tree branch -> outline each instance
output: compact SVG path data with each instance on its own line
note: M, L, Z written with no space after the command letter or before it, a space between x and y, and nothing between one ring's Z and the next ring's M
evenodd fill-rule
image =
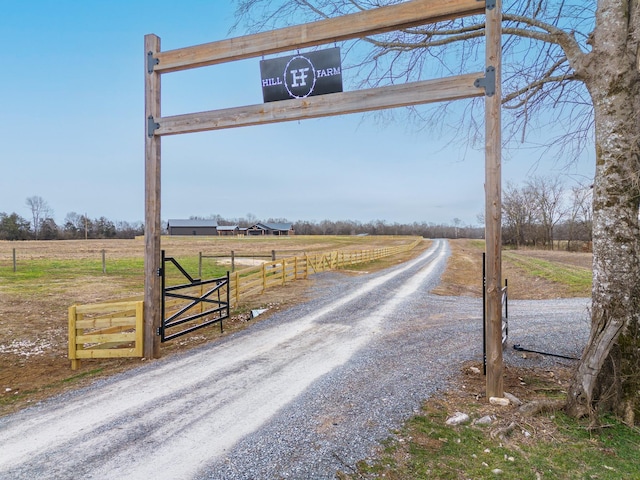
M479 38L484 36L484 31L474 31L469 33L452 36L435 41L427 41L409 42L376 40L370 37L366 37L361 39L376 47L392 50L409 51L418 48L429 48L447 45L456 42L458 42L475 38Z
M522 28L507 26L503 27L503 33L537 40L558 45L562 48L572 68L579 74L580 66L584 60L585 54L573 35L551 24L536 19L518 15L508 14L503 14L503 21L509 21L530 26L540 30L531 30ZM538 31L543 30L543 32Z
M565 59L562 60L555 63L543 76L519 89L514 91L503 97L503 103L505 104L534 89L538 90L547 83L562 82L569 80L577 80L574 74L568 74L552 76L551 73L563 63ZM518 108L524 104L530 96L528 94L527 99L513 106L505 106L505 108Z

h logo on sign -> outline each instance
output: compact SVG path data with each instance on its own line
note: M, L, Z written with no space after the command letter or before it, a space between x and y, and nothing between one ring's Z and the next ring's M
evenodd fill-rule
M300 69L290 70L292 77L292 81L291 86L293 87L306 86L307 73L305 73L309 71L309 68L302 68Z

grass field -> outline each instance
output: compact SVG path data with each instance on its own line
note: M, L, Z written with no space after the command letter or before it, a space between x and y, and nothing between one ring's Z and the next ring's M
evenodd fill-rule
M567 293L575 294L579 296L587 296L584 294L590 291L592 282L592 272L590 268L582 267L574 265L564 264L546 259L537 258L512 252L505 252L504 256L504 260L516 268L522 269L530 276L544 279L561 285L569 291Z
M580 297L589 297L591 292L592 271L591 267L592 257L591 253L541 250L526 250L507 250L503 251L502 280L508 280L509 299L538 299ZM482 295L482 253L484 249L484 240L460 240L451 242L452 254L440 285L436 288L435 293L447 295L469 295L478 297Z

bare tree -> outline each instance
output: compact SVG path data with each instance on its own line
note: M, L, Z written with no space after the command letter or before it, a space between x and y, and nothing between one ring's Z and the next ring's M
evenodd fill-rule
M84 229L84 225L81 216L75 212L70 212L65 216L63 228L66 237L71 238L79 238L81 233Z
M245 219L249 226L256 224L259 220L255 214L254 216L254 214L250 212L245 215Z
M509 2L503 13L503 98L505 129L502 139L509 143L516 139L525 140L529 134L550 123L557 135L545 142L548 152L574 158L595 139L596 167L593 194L594 277L592 295L592 330L568 395L568 412L576 416L588 415L602 409L616 411L633 424L640 410L640 253L638 212L640 204L640 85L639 58L640 6L637 0L533 0L524 2ZM472 17L368 38L359 43L347 45L349 54L362 82L375 85L466 71L485 70L478 49L484 34L484 17ZM335 16L398 2L390 0L237 0L238 20L252 30ZM421 121L431 118L448 127L452 122L442 123L442 109L452 114L462 110L467 122L460 123L467 137L473 137L481 120L475 115L473 102L466 109L442 105L434 117L416 109L413 117Z
M563 203L564 189L561 181L558 177L540 176L536 176L526 182L525 189L529 192L530 200L537 214L544 233L544 244L554 248L554 227L564 218L566 211Z
M31 196L26 199L26 205L30 208L32 216L32 226L36 241L38 238L42 223L46 219L53 215L53 211L42 197L38 196Z
M455 230L455 238L458 238L459 228L459 227L462 222L460 219L456 217L456 218L453 219L453 222Z
M502 203L503 238L509 243L513 243L518 248L534 238L527 235L530 234L533 226L533 219L534 215L532 198L528 198L528 191L517 187L513 184L508 182L504 191Z
M567 250L572 250L572 241L577 237L585 238L589 241L591 240L592 220L592 186L579 185L571 188L571 204L568 210L568 236Z

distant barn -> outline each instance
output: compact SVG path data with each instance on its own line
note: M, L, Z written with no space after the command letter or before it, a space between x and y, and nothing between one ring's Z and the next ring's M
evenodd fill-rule
M239 226L235 225L228 226L224 226L218 225L217 228L217 234L220 236L236 236L240 234L244 234L244 232L241 233Z
M214 236L218 234L217 229L218 228L217 221L213 220L194 220L172 219L168 221L167 230L169 235L188 235L192 236L196 235L203 236Z
M291 223L258 223L247 229L247 235L272 235L281 236L294 235L294 231Z

